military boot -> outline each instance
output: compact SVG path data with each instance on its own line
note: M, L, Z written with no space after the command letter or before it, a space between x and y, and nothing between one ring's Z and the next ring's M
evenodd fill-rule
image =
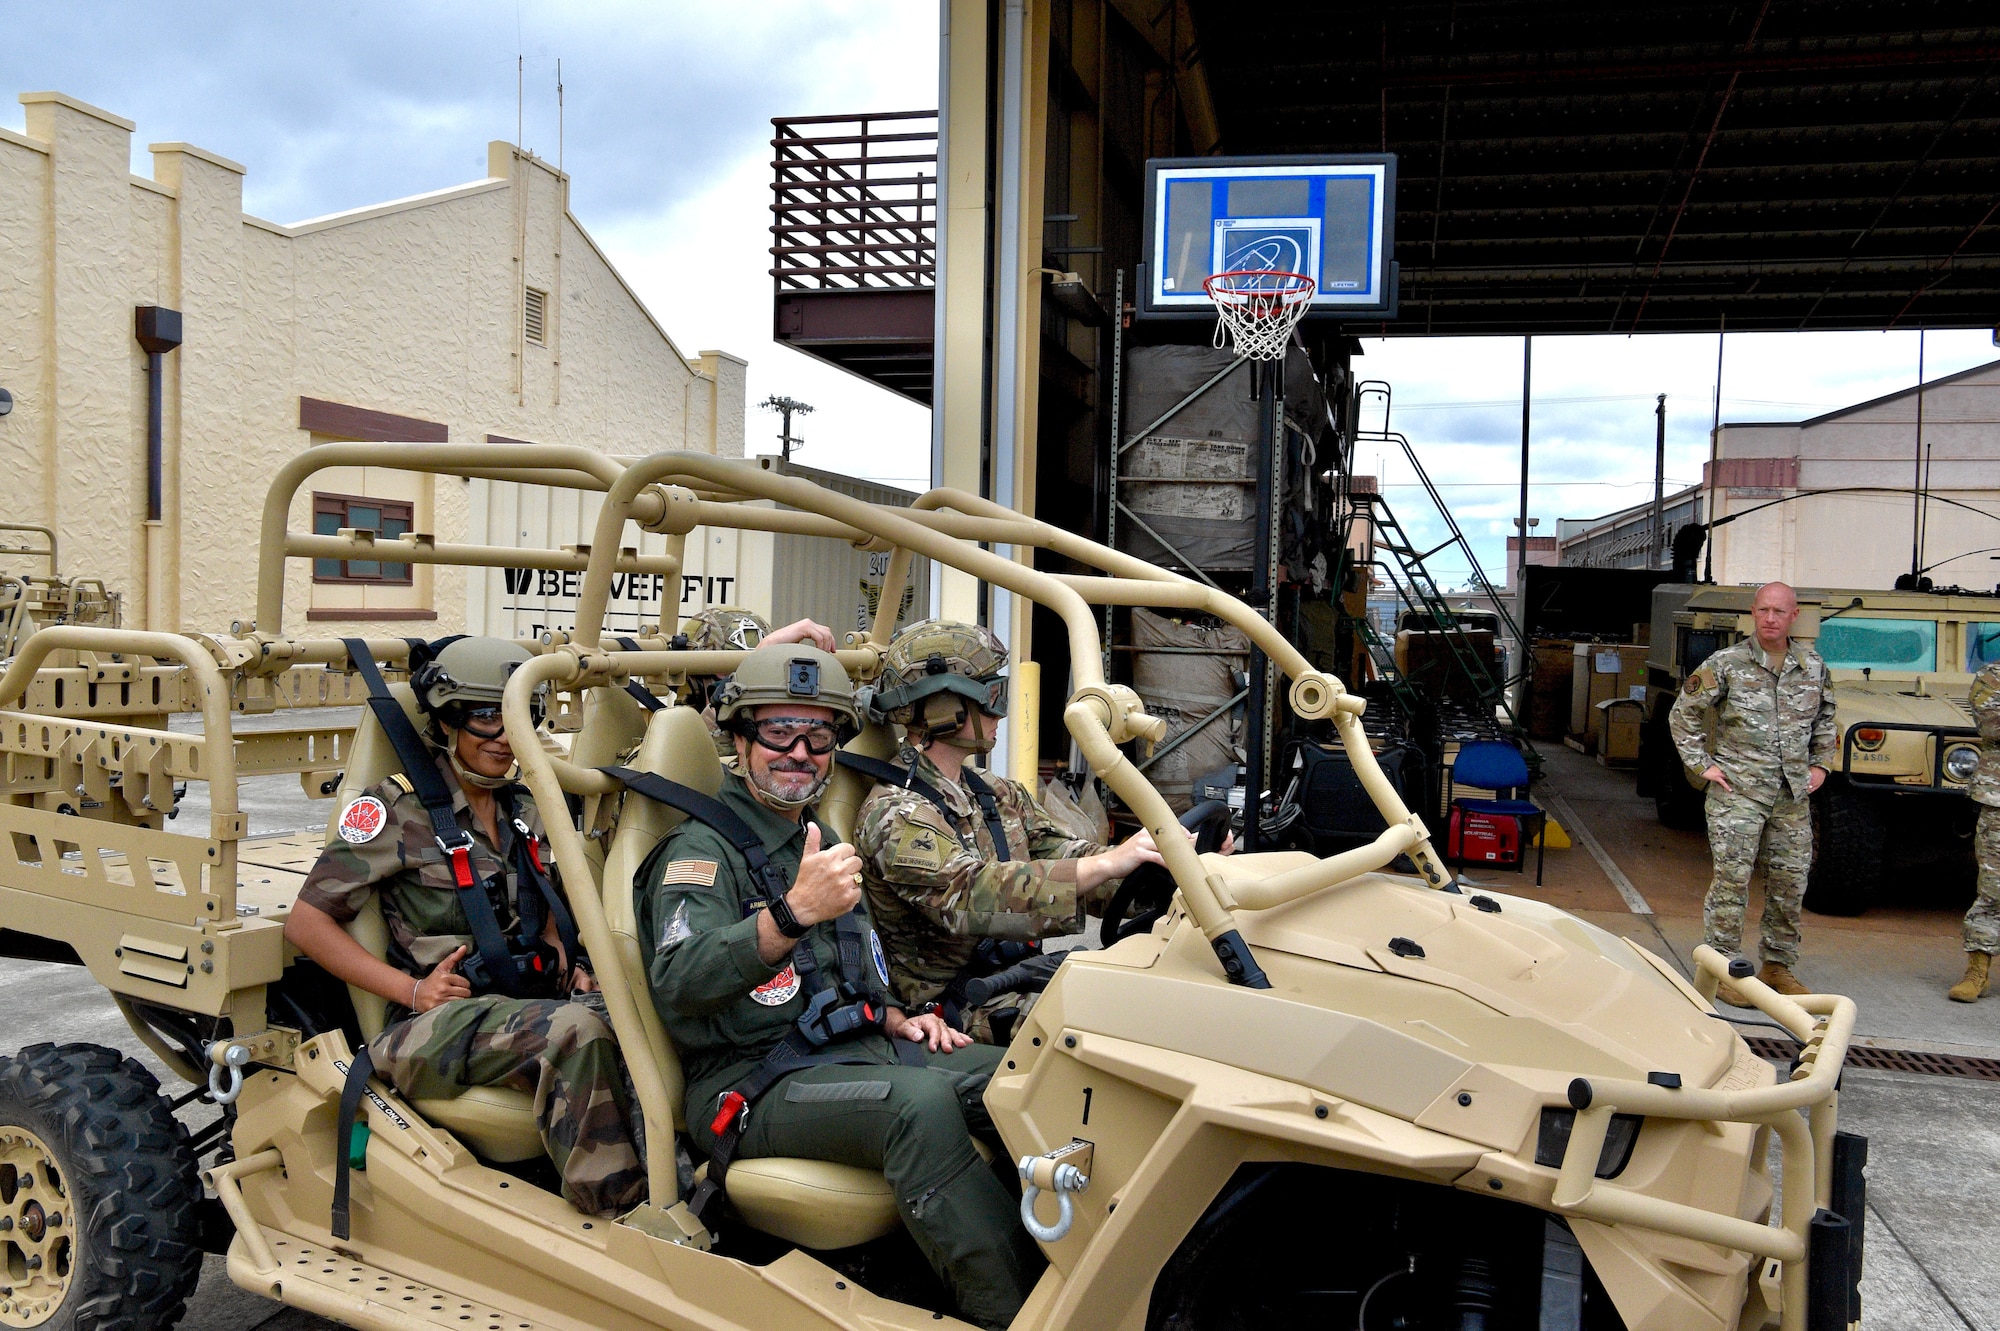
M1973 1003L1988 991L1992 953L1975 951L1967 953L1967 968L1964 978L1947 992L1949 999L1956 1002Z
M1812 991L1801 983L1783 963L1766 961L1757 975L1758 980L1779 994L1790 996L1810 995Z

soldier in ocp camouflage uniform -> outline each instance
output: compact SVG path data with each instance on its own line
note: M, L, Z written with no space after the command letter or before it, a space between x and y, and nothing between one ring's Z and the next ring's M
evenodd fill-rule
M534 997L507 997L493 989L491 960L478 954L449 857L439 845L422 800L406 775L386 780L346 805L338 823L341 841L326 848L309 874L286 926L286 938L336 977L386 999L390 1023L369 1046L378 1074L409 1099L453 1098L472 1086L503 1085L534 1094L537 1125L570 1204L595 1216L619 1216L644 1201L646 1181L636 1137L637 1123L602 1000L587 970L563 954L551 909L518 869L517 841L542 836L542 822L531 796L513 782L516 766L498 711L506 672L529 655L515 644L495 639L461 639L438 653L434 675L419 685L438 765L462 827L471 833L470 865L476 880L486 884L498 924ZM371 955L344 930L373 895L378 895L391 938L386 962Z
M991 751L1006 698L1006 649L991 632L973 625L933 620L904 628L886 650L875 710L904 729L905 743L899 762L943 797L948 811L908 786L878 783L857 815L855 836L872 914L885 942L893 988L914 1011L937 1002L951 1021L982 1043L1006 1043L1014 1022L1032 1006L1033 995L1002 994L979 1006L961 1007L953 981L977 969L981 946L989 940L1031 941L1079 932L1086 913L1101 912L1122 878L1143 863L1162 862L1145 831L1113 849L1067 836L1018 782L986 774L1008 851L1002 858L981 805L967 788L967 759Z
M1824 662L1810 646L1788 640L1799 607L1791 587L1773 582L1758 590L1751 611L1755 634L1710 656L1688 679L1670 714L1670 730L1683 763L1709 783L1705 802L1715 872L1704 903L1705 942L1729 956L1741 953L1748 881L1761 856L1765 873L1759 979L1782 994L1810 993L1793 975L1800 939L1800 905L1812 859L1810 795L1824 780L1836 750L1834 693ZM1705 714L1714 711L1713 749L1705 732ZM1725 982L1719 996L1735 1004L1740 995Z
M1992 955L2000 949L2000 662L1984 666L1975 677L1970 690L1970 707L1979 731L1979 762L1968 793L1981 807L1976 827L1975 848L1978 865L1977 898L1964 919L1963 938L1968 964L1964 978L1947 993L1953 1001L1974 1002L1988 990Z

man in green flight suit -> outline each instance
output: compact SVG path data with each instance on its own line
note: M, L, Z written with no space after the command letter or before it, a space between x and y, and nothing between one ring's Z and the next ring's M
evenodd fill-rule
M688 1130L717 1179L733 1155L819 1158L882 1171L894 1190L906 1226L969 1320L990 1327L1006 1326L1018 1310L1042 1261L1019 1224L1017 1203L973 1148L972 1132L993 1132L982 1098L1001 1051L972 1043L933 1014L906 1015L887 995L888 973L862 897L855 851L806 815L828 781L835 748L861 725L851 682L835 657L812 646L771 644L752 653L718 692L718 720L734 737L739 766L723 775L719 801L758 845L746 853L724 828L689 818L668 835L636 876L638 928L655 943L648 974L654 1002L686 1068Z
M1986 664L1975 676L1970 689L1969 703L1979 732L1979 763L1968 793L1980 807L1974 840L1978 871L1976 897L1963 922L1963 943L1967 958L1966 976L1948 991L1948 998L1960 1002L1975 1002L1988 991L1992 956L2000 947L2000 662Z
M884 940L894 994L911 1011L936 1004L947 1020L982 1043L1006 1044L1014 1024L1032 1006L1033 994L1001 993L979 1004L965 1003L964 983L1019 959L1005 947L1080 932L1086 913L1102 913L1122 878L1143 864L1163 863L1149 833L1142 831L1114 848L1074 838L1058 827L1022 785L969 766L969 758L992 751L1006 697L1007 649L990 630L970 624L930 619L903 629L886 648L875 710L905 732L900 762L914 781L879 781L857 815L855 843L861 857L869 905Z
M284 929L286 939L339 979L387 1000L390 1022L369 1046L377 1073L410 1099L454 1098L472 1086L503 1085L534 1093L537 1125L571 1205L596 1216L620 1216L645 1200L646 1179L634 1135L635 1119L603 1001L588 970L566 955L551 882L541 870L541 818L529 793L515 782L518 767L499 712L506 677L529 653L517 644L497 638L462 638L448 644L413 678L438 774L450 793L459 827L471 833L463 864L470 880L483 883L506 957L484 956L455 879L458 863L443 847L415 782L406 773L383 782L345 806L336 827L342 840L324 850L306 879ZM370 953L344 928L377 895L391 936L387 961Z
M1748 879L1762 856L1765 875L1758 979L1780 993L1795 995L1811 992L1791 973L1798 960L1801 902L1812 860L1811 795L1823 783L1836 753L1835 696L1825 663L1808 644L1789 640L1800 607L1791 587L1775 581L1757 590L1752 606L1753 635L1711 655L1690 676L1670 712L1670 730L1683 763L1707 782L1706 808L1714 871L1704 905L1705 942L1731 957L1742 951ZM1725 1002L1744 1007L1740 993L1725 981L1718 992ZM1712 743L1704 725L1711 710L1715 719Z

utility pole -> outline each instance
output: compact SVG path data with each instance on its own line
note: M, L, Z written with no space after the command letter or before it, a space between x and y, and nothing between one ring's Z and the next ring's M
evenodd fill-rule
M1521 434L1521 463L1518 528L1520 535L1519 557L1517 562L1518 588L1522 612L1519 620L1525 625L1526 594L1528 561L1531 397L1532 334L1523 338L1523 376Z
M791 429L793 416L809 414L814 410L813 405L785 396L772 394L759 404L760 408L780 412L782 418L780 440L782 461L789 462L793 448L805 442L802 437L793 436Z
M1703 513L1705 529L1703 582L1713 584L1714 529L1717 524L1716 508L1720 466L1719 442L1720 438L1720 410L1724 349L1726 341L1726 313L1719 320L1717 365L1713 403L1707 498Z
M1646 568L1658 569L1665 542L1663 505L1666 427L1665 403L1667 394L1658 394L1656 406L1656 453L1655 486L1651 522L1651 536Z

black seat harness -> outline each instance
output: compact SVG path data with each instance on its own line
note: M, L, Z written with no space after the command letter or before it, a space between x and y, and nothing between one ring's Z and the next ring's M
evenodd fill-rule
M839 765L872 777L879 782L899 786L917 793L944 813L950 827L958 828L958 816L937 788L917 777L914 763L908 769L887 761L842 750L834 756ZM987 828L996 848L996 859L1004 862L1013 858L993 790L974 768L961 768L960 779L980 806Z
M804 1068L829 1064L868 1064L876 1061L841 1047L857 1037L881 1029L886 1009L871 998L869 940L858 913L852 910L834 922L838 972L829 978L820 966L807 939L799 939L788 959L808 1000L806 1011L744 1078L721 1096L710 1129L716 1140L709 1153L708 1172L688 1200L690 1211L705 1224L711 1224L710 1212L724 1192L728 1168L740 1144L751 1106L782 1077ZM791 885L769 858L759 834L722 800L654 774L617 766L599 768L637 794L685 814L723 836L744 859L760 896L748 904L753 910L788 891ZM923 1065L923 1051L913 1041L890 1040L900 1064ZM664 837L637 869L635 882L649 881L654 863L668 845Z
M636 678L630 678L624 687L624 691L649 712L656 712L664 709L665 703ZM613 639L624 651L635 652L642 650L632 637L618 637Z
M423 802L437 845L451 863L457 898L475 943L464 969L476 992L494 990L513 998L546 997L560 993L565 981L540 938L544 922L552 917L564 954L572 968L586 962L574 920L543 863L537 838L517 811L514 786L495 791L499 814L512 824L515 833L509 859L519 884L535 889L516 893L520 929L512 944L498 921L506 900L505 872L480 883L472 864L473 837L460 823L449 788L410 718L390 690L364 640L343 639L349 661L369 689L368 704L402 766L402 782ZM357 1053L344 1082L338 1118L333 1234L346 1239L349 1164L365 1169L365 1156L354 1161L355 1119L374 1063L366 1046ZM429 645L412 640L413 666L418 652Z

